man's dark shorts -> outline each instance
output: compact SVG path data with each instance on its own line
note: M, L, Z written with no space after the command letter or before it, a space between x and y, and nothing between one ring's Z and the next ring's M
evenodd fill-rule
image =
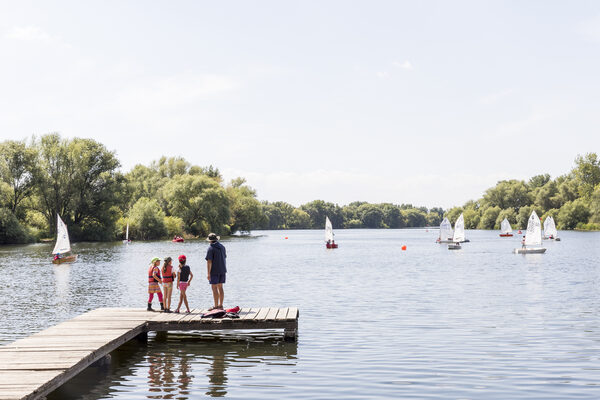
M219 274L217 275L210 275L210 284L221 284L225 283L226 279L226 274Z

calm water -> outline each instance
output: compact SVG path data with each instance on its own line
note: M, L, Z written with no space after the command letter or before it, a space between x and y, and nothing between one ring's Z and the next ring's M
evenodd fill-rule
M106 398L135 399L224 397L241 399L322 398L382 398L531 399L600 398L600 233L561 232L562 242L545 241L546 255L511 255L512 248L519 247L519 238L501 238L493 231L467 231L470 241L459 251L448 251L445 245L434 244L437 230L337 230L338 250L325 250L322 231L280 231L256 232L262 236L226 240L229 273L226 288L226 306L299 306L300 314L298 343L283 342L279 334L261 331L248 336L237 333L214 335L173 334L153 336L147 345L132 341L113 353L110 366L90 368L52 398ZM165 241L129 244L75 244L80 260L72 265L53 266L48 260L52 245L0 246L0 271L5 278L0 293L3 303L0 330L0 344L5 344L100 306L146 307L146 270L151 257L186 254L195 276L189 292L192 307L209 307L213 301L204 277L206 242L198 241L178 244Z

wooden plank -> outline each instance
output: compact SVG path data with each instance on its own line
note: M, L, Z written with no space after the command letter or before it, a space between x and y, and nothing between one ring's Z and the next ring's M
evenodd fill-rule
M269 312L267 314L265 318L267 320L275 320L279 310L278 308L271 307L273 308L269 308Z
M252 308L248 309L242 309L241 316L240 314L240 319L244 320L249 319L254 319L259 310L258 308ZM243 310L248 310L246 314L244 315L242 314Z
M255 320L264 320L269 310L268 306L267 308L260 308L257 314L254 319Z
M289 308L285 307L287 308L280 308L276 317L277 320L283 320L287 319L287 315Z
M290 319L295 320L297 320L299 316L298 308L294 307L290 307L288 311L287 319L290 320Z

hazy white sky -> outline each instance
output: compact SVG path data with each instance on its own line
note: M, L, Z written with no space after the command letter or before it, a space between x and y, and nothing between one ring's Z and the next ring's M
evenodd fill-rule
M496 1L320 1L266 1L95 1L0 1L0 140L20 139L55 131L67 137L92 137L116 152L125 172L138 163L146 164L162 155L182 156L196 165L216 165L227 179L242 175L256 189L260 200L282 200L298 205L316 198L343 204L356 200L450 207L478 197L500 179L524 178L547 172L554 177L569 171L577 154L600 151L600 1Z

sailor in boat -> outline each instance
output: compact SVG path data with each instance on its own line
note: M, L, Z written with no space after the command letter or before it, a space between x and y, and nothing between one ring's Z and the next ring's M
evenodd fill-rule
M522 248L525 249L526 247L525 243L526 239L524 235L522 238L521 245L522 243Z
M54 260L59 260L61 257L60 253L58 253L54 256Z

